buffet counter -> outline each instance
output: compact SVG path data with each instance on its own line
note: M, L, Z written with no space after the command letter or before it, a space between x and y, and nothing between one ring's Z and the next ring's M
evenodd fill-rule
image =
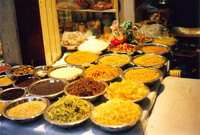
M13 134L26 135L30 135L28 134L35 135L55 135L53 134L60 135L64 135L68 134L73 135L102 135L121 134L121 132L108 132L104 131L98 127L96 126L89 120L82 124L77 127L69 128L61 128L56 126L49 123L42 117L31 122L27 123L22 123L10 120L7 119L2 117L1 119L0 117L0 134L3 135ZM135 126L129 130L123 131L123 135L140 135L144 134L144 130L146 126L148 117L149 117L149 113L151 110L156 99L158 90L160 86L160 82L159 81L150 87L151 91L147 98L139 102L143 110L143 113L141 118ZM105 102L105 98L104 97L100 97L100 99L93 104L97 105L101 102Z
M200 134L200 130L199 129L200 125L199 108L200 100L199 96L200 92L198 85L200 81L199 79L193 79L173 77L165 77L161 84L158 82L150 87L151 91L146 99L139 103L143 109L143 113L141 118L136 125L132 128L123 132L124 135L158 135L162 134L163 135L168 134L195 135ZM66 134L75 135L111 135L113 134L118 135L122 134L122 132L107 132L103 130L96 126L89 120L82 124L77 127L71 128L61 128L53 125L45 121L43 117L39 118L39 119L29 123L21 123L9 120L2 117L0 120L0 134L3 135L11 134L30 135L44 135L48 134L49 135L57 134L62 135ZM99 102L104 102L105 99L102 97L94 104L99 104ZM150 115L150 111L152 112Z
M56 134L62 135L66 134L75 135L102 135L121 134L121 132L111 132L105 131L93 124L90 119L85 122L82 124L76 127L70 128L62 128L49 123L42 117L31 122L25 123L9 120L1 116L0 121L0 134L3 135L12 134L29 135L27 134L36 135L44 135L46 134L51 135ZM158 91L159 90L162 79L162 78L158 80L153 84L149 86L150 90L150 92L146 98L138 103L142 108L143 110L142 116L135 126L127 130L123 131L123 135L143 135L146 127L148 118L149 118L149 114L152 109L156 99ZM62 58L53 65L54 66L65 64L64 58L70 53L65 53ZM101 103L106 101L105 97L101 96L96 101L92 101L95 106L100 104ZM166 71L166 68L162 69ZM121 78L116 78L119 79Z

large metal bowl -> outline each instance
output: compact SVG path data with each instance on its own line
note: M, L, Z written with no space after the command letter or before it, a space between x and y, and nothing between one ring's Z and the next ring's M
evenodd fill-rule
M34 71L34 67L30 65L18 65L16 66L12 66L8 71L7 69L6 74L11 75L16 77L20 77L29 76L33 75Z
M66 121L65 123L63 122L64 123L53 121L53 120L49 118L48 113L49 109L51 109L54 105L56 103L54 103L48 107L44 114L44 116L45 120L54 125L64 128L68 128L77 126L81 124L90 118L91 114L91 113L84 118L80 120L72 122L67 123ZM93 104L88 101L85 101L91 106L91 110L92 110L94 106L93 105Z
M5 88L12 85L14 83L15 79L13 76L9 75L0 75L0 78L3 78L8 77L10 79L10 83L4 84L1 83L0 86L1 88ZM3 82L3 81L2 80L2 82Z
M48 71L51 67L52 66L40 65L42 66L38 66L34 68L34 76L38 77L43 78L47 77L47 73Z
M7 63L0 63L0 67L3 66L7 66L7 69L0 71L0 74L3 74L4 73L11 68L11 65Z
M27 93L26 89L17 87L13 87L5 89L2 91L0 91L0 101L9 103L10 102L11 102L16 99L20 98L25 97Z
M118 69L119 70L119 74L114 77L111 78L98 80L99 79L93 78L93 79L98 81L107 82L107 83L111 82L115 79L121 76L122 72L122 69L119 67L112 66L110 67L114 67ZM89 77L85 74L85 71L83 76L85 77ZM85 69L88 70L90 69Z
M74 95L77 96L82 99L88 100L89 101L93 101L97 99L97 98L105 93L105 89L102 91L102 92L95 95L88 96L84 96ZM72 82L65 86L64 91L65 94L67 95L71 95L67 90L68 87L77 82L75 81L73 82ZM109 85L105 82L102 82L98 81L101 83L105 86L105 88ZM85 84L84 84L82 85L87 85Z
M32 76L26 76L28 77L23 77L19 78L14 81L13 86L16 87L26 88L33 83L39 80L40 80L40 78Z
M0 108L0 120L2 116L2 112L3 108L7 103L8 102L0 101L0 105L1 103Z
M62 94L64 90L64 86L69 82L67 81L65 81L61 79L49 78L45 79L41 79L35 82L30 85L29 85L27 90L30 95L33 95L47 98L51 100L55 99ZM49 92L52 94L40 94L36 93L33 91L35 88L43 86L43 88L43 89L40 89L40 91L44 90L44 89L45 86L45 89L50 89L48 90L50 91L51 84L59 83L60 82L64 85L62 90L60 90L55 92ZM48 83L44 86L42 85L45 83ZM48 85L49 83L50 85Z
M37 96L28 96L30 97L25 97L14 100L13 101L9 103L5 106L4 107L2 111L3 116L8 119L16 121L25 122L29 122L34 120L43 114L48 106L50 105L50 103L48 99ZM24 117L20 118L12 117L8 116L6 112L7 110L23 103L30 102L32 101L41 101L45 102L46 106L45 109L35 115L28 117Z
M106 57L110 57L112 61L112 56L117 55L121 55L126 56L129 60L126 62L124 62L120 64L114 64L110 63L107 65L113 66L122 67L129 63L131 61L132 57L130 55L126 54L119 54L115 53L111 53L109 54L105 54L100 56L97 61L99 65L100 64L105 64L101 62L101 58L102 59ZM115 59L115 61L116 61L116 60Z
M127 124L119 125L108 125L102 124L95 120L95 118L94 120L92 116L93 114L93 110L94 112L95 108L93 109L92 114L90 118L93 123L102 129L106 131L113 132L119 132L119 131L123 132L123 131L131 128L137 124L137 123L140 119L142 115L142 109L143 108L139 107L140 112L141 112L139 116L140 117L138 117L132 122Z
M84 67L87 67L91 64L97 61L97 60L99 56L98 54L91 52L89 53L91 53L95 55L96 55L96 59L92 60L94 61L90 61L83 63L72 63L66 60L70 57L71 57L71 56L73 53L71 53L64 58L64 60L68 65L72 65ZM84 58L78 57L74 59L86 59L83 57ZM82 52L81 50L80 52ZM75 53L77 52L73 52Z
M156 43L150 43L143 45L139 46L139 49L143 52L147 54L151 53L161 55L169 53L171 51L171 47L167 45ZM167 50L167 51L158 50L160 51L157 50L155 53L155 50L151 50L147 51L144 50L145 47L152 47L163 48Z
M124 54L132 55L138 50L138 46L133 44L125 43L124 44L116 45L111 45L106 49L110 52ZM115 50L113 50L117 47L121 48L120 47L118 47L122 45L127 45L131 47L129 48L126 47L127 50L126 51L124 50L117 50L119 51ZM134 50L131 49L132 47L133 49Z
M154 54L140 54L142 55L137 55L133 57L130 63L133 65L135 65L139 67L149 67L160 68L164 66L167 62L168 60L165 56ZM159 58L163 59L164 61L161 63L157 64L153 64L149 65L145 63L148 62L152 60L154 60L154 61L156 60L152 58L144 61L145 60L140 60L144 62L141 64L135 62L134 60L138 58L140 58L144 56L152 56L150 55L154 55L158 57Z
M127 99L123 98L123 94L120 99L121 99L132 102L134 103L139 102L146 98L150 92L150 88L146 85L144 83L144 86L147 92L145 93L146 94L141 97L136 99L132 99L131 101L131 99ZM105 91L104 97L109 100L111 100L115 98L119 98L117 96L112 98L108 96L106 92ZM138 93L135 94L138 94L139 92L140 91L141 91L139 87L137 90ZM120 95L118 94L122 95L121 94L120 92L116 95ZM130 97L134 95L131 95L129 94Z
M149 81L143 81L145 80L141 81L143 80L139 81L133 80L133 81L146 84L147 85L151 85L155 83L155 82L163 77L163 73L160 69L151 67L130 67L132 68L127 68L129 69L124 70L121 76L122 79L128 79L124 77L126 76L124 76L128 71L140 69L154 70L155 71L159 74L159 76L153 79L147 80ZM135 77L139 78L138 77L142 76L143 78L144 74L140 72ZM148 73L149 72L145 73L148 74Z
M71 81L75 79L80 76L82 76L85 70L85 68L83 67L72 65L58 65L60 66L56 66L49 69L47 74L48 74L49 77L53 78L62 79L66 80ZM66 72L63 72L62 75L63 76L57 75L58 76L50 74L54 71L62 69L63 68L67 68L70 69ZM77 73L72 75L72 71L69 70L71 69L77 69L81 71L81 73ZM66 78L65 76L66 74Z

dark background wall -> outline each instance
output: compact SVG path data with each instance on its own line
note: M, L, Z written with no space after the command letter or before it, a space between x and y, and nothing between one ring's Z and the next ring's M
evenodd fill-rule
M42 65L46 64L45 59L44 49L42 35L42 31L41 27L40 16L38 0L15 0L16 15L18 27L20 42L21 47L22 59L24 64L30 64L35 66Z

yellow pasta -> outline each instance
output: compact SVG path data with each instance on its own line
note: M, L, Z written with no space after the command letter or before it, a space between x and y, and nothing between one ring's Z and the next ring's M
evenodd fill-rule
M165 61L165 59L164 58L159 56L160 55L149 54L151 55L144 55L134 58L133 61L134 63L139 65L146 66L151 66L163 64Z
M90 67L89 68L85 70L85 75L87 78L91 78L97 80L102 80L109 79L117 77L120 73L119 69L116 67L112 67L107 65L101 64L97 65L90 65Z
M142 113L142 111L140 107L136 104L131 102L118 99L113 99L99 105L100 106L95 107L91 117L94 120L99 123L107 125L122 125L130 123L137 121L140 117Z
M106 92L106 96L110 99L116 98L130 101L134 100L138 100L141 99L146 96L149 92L148 86L147 88L143 83L141 83L135 82L131 80L124 80L120 82L114 82L109 85L105 90Z
M141 82L140 81L144 82L153 80L159 77L160 75L161 74L157 71L153 69L145 68L138 68L140 69L135 69L129 70L124 74L124 78L127 79L129 79L133 81L137 81Z
M150 53L165 53L169 51L169 49L165 47L159 46L143 46L142 49L142 51Z
M164 37L160 38L155 38L153 41L153 42L158 43L164 44L172 46L176 44L178 40L173 37Z
M111 65L119 65L128 63L130 60L131 59L127 56L122 54L112 54L114 55L106 56L105 56L100 59L99 58L99 62L102 64Z

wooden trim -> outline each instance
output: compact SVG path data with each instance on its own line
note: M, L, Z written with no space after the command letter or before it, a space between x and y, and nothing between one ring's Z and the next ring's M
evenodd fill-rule
M54 0L39 0L39 4L40 14L41 19L42 33L44 44L45 57L46 61L46 65L51 65L57 61L61 56L61 52L60 39L58 23L57 18L58 20L56 6L56 1Z

